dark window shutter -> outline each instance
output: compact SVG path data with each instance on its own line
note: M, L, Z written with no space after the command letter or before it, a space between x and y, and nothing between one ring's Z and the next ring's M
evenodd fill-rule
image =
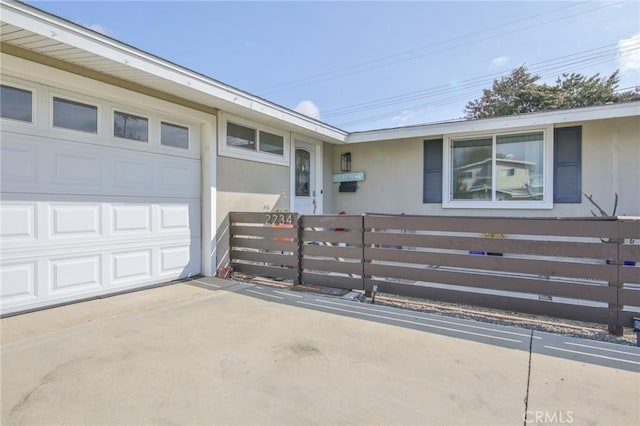
M581 177L581 126L572 127L558 128L554 129L554 181L553 186L555 203L580 203L582 198Z
M437 140L424 140L424 165L423 188L423 203L442 203L443 146L443 139Z

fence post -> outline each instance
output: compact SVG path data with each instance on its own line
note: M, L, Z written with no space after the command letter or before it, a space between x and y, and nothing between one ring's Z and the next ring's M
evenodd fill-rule
M362 264L361 272L362 290L365 290L365 296L366 298L365 278L365 215L361 215L361 244L362 248L361 255L361 266Z
M371 262L366 260L365 247L365 237L367 222L367 218L368 214L366 212L363 216L362 235L363 248L362 249L362 258L363 262L362 265L362 270L363 288L365 292L365 297L372 297L372 293L371 289L366 289L366 281L367 277L366 273L367 267L366 269L366 264Z
M298 285L302 283L302 263L303 227L303 214L299 214L296 221L297 235L297 243L295 256L297 257L297 270L296 277L293 281L293 285Z
M611 260L611 264L616 266L616 281L609 281L608 285L611 287L615 287L616 293L616 304L609 304L609 309L615 309L614 323L608 325L608 333L617 336L622 336L624 331L620 319L620 311L624 308L620 303L620 291L623 285L620 281L620 269L625 261L620 261L620 247L624 242L624 238L620 238L620 221L616 217L616 237L609 239L609 241L616 244L616 259Z

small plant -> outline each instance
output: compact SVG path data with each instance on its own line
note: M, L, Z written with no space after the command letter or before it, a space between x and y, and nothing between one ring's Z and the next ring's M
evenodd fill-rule
M613 209L611 214L609 214L603 209L593 200L593 196L582 193L585 197L598 211L600 216L604 217L608 217L615 216L616 214L618 203L618 195L616 192L614 195L614 200ZM592 209L591 212L594 217L598 217L598 213L597 215Z
M618 194L614 192L614 202L613 207L612 214L610 215L596 203L593 199L593 195L587 195L586 193L582 193L585 197L598 211L599 215L591 209L591 214L595 217L609 217L614 216L617 210L618 202ZM600 238L601 242L607 243L612 241L609 239Z
M600 207L597 202L593 200L593 196L582 193L585 197L598 211L599 215L591 209L592 216L597 217L612 217L616 215L618 204L618 194L614 192L614 200L612 212L610 215L604 209ZM634 261L624 261L624 265L635 266L636 262ZM603 243L616 242L610 239L600 238ZM634 244L635 241L632 237L629 241L629 244ZM606 263L609 263L608 259ZM624 240L621 241L624 242Z
M592 216L597 217L612 217L616 215L618 204L618 193L614 193L614 200L612 212L613 213L609 214L594 201L592 195L587 195L586 193L582 193L585 197L598 211L599 215L591 209ZM610 239L601 239L602 242L610 242ZM630 238L630 244L634 244L635 240Z

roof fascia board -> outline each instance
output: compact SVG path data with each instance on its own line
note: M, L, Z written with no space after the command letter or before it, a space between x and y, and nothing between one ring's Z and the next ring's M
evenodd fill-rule
M250 110L318 134L335 142L344 142L347 136L347 132L272 103L199 74L158 58L112 39L98 34L24 4L2 0L1 5L2 21L40 35L80 49L115 62L120 63L154 76L180 84L193 90L205 93L221 101Z
M526 114L515 116L485 119L453 121L400 128L385 129L350 133L347 139L347 143L356 143L438 136L449 134L479 132L502 130L523 127L578 122L623 117L640 116L640 101L616 104L548 112Z
M145 86L91 69L80 66L54 57L41 54L37 52L3 42L0 42L0 53L3 55L8 55L46 66L65 71L94 80L136 92L192 109L204 112L211 115L216 115L218 111L216 108L175 96L162 91Z

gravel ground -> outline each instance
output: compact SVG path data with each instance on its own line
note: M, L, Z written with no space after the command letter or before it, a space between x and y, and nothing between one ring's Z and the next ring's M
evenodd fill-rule
M375 297L375 304L379 305L397 307L404 309L437 314L458 318L503 325L594 340L627 345L635 347L637 340L632 328L624 328L624 335L620 337L608 334L607 325L549 317L466 305L378 293ZM350 291L316 286L304 285L292 286L291 281L276 281L266 278L241 274L236 272L232 275L234 280L269 286L285 287L297 291L305 291L340 297L346 295ZM367 299L364 303L371 303L371 299Z
M634 346L636 345L636 335L631 328L624 328L624 335L619 337L609 334L606 325L535 315L486 308L473 306L421 299L406 298L394 295L377 294L375 304L398 307L406 309L439 314L447 316L515 327L601 341Z

